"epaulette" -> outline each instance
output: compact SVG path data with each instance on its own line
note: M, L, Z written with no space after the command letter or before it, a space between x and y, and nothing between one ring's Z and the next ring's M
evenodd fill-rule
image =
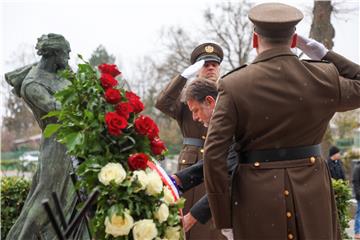
M226 77L228 75L241 69L247 66L247 64L245 64L232 70L227 73L220 78L222 78Z
M303 59L300 61L310 62L325 63L331 63L329 61L325 60L317 60L307 59Z

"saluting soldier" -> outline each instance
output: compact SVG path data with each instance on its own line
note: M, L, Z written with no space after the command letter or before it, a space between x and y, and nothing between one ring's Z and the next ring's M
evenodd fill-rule
M188 80L195 77L205 78L216 82L220 76L220 65L223 59L223 51L221 47L214 43L203 43L195 48L191 54L190 61L192 65L187 68L180 74L173 78L157 98L156 107L162 112L176 120L180 128L183 139L183 145L178 160L178 170L181 170L194 164L203 158L203 147L207 129L199 122L193 120L192 114L187 105L182 94ZM200 221L191 214L190 209L205 193L204 183L185 193L183 197L186 199L184 211L184 221L193 223ZM210 220L206 225L196 224L187 233L187 239L212 239L218 235L222 234L213 227Z
M277 3L265 3L253 7L249 12L249 19L254 23L253 44L258 54L255 60L248 66L240 67L227 75L218 82L219 94L213 115L211 120L205 145L204 162L205 182L212 215L217 228L233 228L235 239L253 240L258 239L340 239L340 234L333 192L325 160L321 157L320 144L330 120L336 112L352 110L360 107L360 66L330 51L325 53L325 58L335 64L319 60L302 61L289 49L296 46L297 37L295 33L295 26L304 16L298 9L288 5ZM239 152L240 163L234 173L230 195L226 163L227 150L232 142L234 136L240 147Z

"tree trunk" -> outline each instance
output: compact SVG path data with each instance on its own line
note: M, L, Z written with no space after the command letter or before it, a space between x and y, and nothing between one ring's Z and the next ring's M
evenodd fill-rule
M314 1L313 15L313 19L310 31L310 38L312 38L318 41L323 43L328 49L332 49L334 44L333 39L335 35L335 31L331 23L331 15L333 11L333 7L331 1Z
M324 44L328 49L332 49L334 44L333 39L335 35L335 30L331 23L331 16L333 8L331 1L318 1L314 0L313 16L313 20L311 26L310 33L310 37ZM323 157L328 158L328 150L332 143L332 138L330 128L329 126L322 143L322 151Z

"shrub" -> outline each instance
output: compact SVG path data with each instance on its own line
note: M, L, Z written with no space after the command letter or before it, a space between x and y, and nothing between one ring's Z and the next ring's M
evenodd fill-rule
M346 232L346 228L350 227L349 226L350 215L349 210L350 203L349 201L351 198L351 188L349 187L349 183L348 181L338 180L332 179L332 186L333 186L336 203L339 222L341 230L341 235L343 239L350 239Z
M12 226L15 222L20 213L25 201L30 188L30 181L23 178L15 177L2 177L1 182L1 239L5 239L6 236Z

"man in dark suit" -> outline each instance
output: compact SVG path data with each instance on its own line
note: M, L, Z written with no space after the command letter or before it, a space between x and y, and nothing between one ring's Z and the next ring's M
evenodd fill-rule
M215 83L209 80L198 78L191 83L187 88L185 92L185 99L193 116L193 120L200 122L207 127L214 109L216 100L218 94ZM181 188L182 191L185 192L202 183L203 183L203 160L200 160L199 162L174 174L173 177ZM211 218L211 214L207 196L205 194L201 199L194 204L187 215L184 219L184 228L186 232L192 228L197 223L206 224ZM230 175L235 168L238 162L237 154L234 149L235 145L232 145L228 152L228 172Z
M327 161L327 162L329 169L331 178L338 180L338 179L345 180L345 176L342 162L341 161L340 149L335 146L332 146L329 150L329 157Z
M325 160L321 157L320 144L330 120L336 112L352 110L360 107L360 66L330 51L323 57L333 63L321 61L301 61L290 49L296 46L295 26L304 16L298 9L285 4L275 3L264 3L256 6L249 11L249 19L254 23L253 44L258 54L255 60L248 66L244 66L229 73L219 81L219 94L209 127L205 144L204 167L205 183L212 214L217 228L233 228L235 239L340 239L335 201ZM227 154L225 150L231 145L234 137L240 147L240 163L234 172L230 195L226 160Z

